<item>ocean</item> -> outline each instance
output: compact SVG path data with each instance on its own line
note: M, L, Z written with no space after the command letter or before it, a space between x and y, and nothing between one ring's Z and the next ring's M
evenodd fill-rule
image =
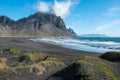
M92 52L103 53L111 51L115 51L120 52L120 37L81 37L77 38L66 38L68 39L64 38L41 38L31 39L32 41L41 42L46 42L52 44L59 45L66 48L74 49L79 50Z

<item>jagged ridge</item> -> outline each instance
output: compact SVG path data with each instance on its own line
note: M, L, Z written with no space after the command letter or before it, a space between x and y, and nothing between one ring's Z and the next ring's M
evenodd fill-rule
M57 17L56 15L47 13L46 14L44 13L38 12L26 18L23 18L17 21L15 21L5 16L0 16L0 36L38 36L42 37L57 36L74 36L76 35L73 30L69 29L67 29L64 22L61 17Z

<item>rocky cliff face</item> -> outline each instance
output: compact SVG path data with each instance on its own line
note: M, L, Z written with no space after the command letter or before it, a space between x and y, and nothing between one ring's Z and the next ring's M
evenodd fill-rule
M58 36L56 37L61 36L75 36L76 34L67 29L63 20L62 19L62 18L55 16L57 15L51 14L47 14L49 13L44 14L44 13L39 12L26 18L23 18L17 21L12 20L5 16L0 16L0 36L38 36L43 37Z

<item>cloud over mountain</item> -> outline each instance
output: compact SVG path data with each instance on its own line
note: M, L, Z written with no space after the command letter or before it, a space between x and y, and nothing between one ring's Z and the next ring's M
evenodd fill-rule
M39 2L36 2L38 3L34 6L36 10L37 10L44 13L48 12L50 7L49 5L50 4L42 1Z
M45 13L50 12L58 16L62 16L60 17L64 18L69 15L71 10L73 6L77 5L80 1L81 0L64 0L62 1L54 0L54 2L52 3L42 1L38 1L34 7L37 11Z

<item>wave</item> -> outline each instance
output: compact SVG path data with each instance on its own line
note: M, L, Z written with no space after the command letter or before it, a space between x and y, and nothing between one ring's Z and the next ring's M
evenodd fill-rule
M41 42L45 42L58 45L68 48L80 50L94 52L102 53L110 51L120 51L120 42L107 41L103 41L95 40L96 41L91 40L87 40L73 39L72 38L68 39L54 38L48 39L50 38L38 38L36 39L31 39L32 41Z

